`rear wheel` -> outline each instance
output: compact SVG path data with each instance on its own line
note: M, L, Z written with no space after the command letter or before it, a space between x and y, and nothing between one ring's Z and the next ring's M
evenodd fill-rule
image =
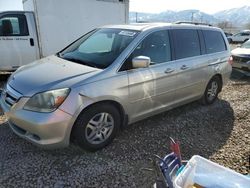
M113 141L120 127L121 121L120 114L116 108L111 105L105 104L97 104L82 112L75 123L73 130L72 135L80 146L84 149L91 151L95 151L101 149Z
M209 82L203 95L202 100L201 99L202 104L207 105L214 103L214 102L217 98L219 93L221 90L222 84L220 78L217 76L216 76L212 78Z

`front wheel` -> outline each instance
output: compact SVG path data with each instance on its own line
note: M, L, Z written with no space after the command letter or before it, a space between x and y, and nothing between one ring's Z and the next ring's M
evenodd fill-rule
M82 112L76 121L73 128L72 133L73 137L82 148L91 151L95 151L101 149L113 141L120 127L121 121L120 114L116 108L111 105L105 104L97 104Z
M217 98L222 86L221 79L220 81L219 77L216 76L212 78L209 82L203 95L202 100L201 99L202 104L207 105L214 103Z

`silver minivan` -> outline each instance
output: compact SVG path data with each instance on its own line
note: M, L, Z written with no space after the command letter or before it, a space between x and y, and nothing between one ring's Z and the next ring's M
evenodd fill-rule
M227 82L232 70L231 66L229 45L225 36L221 29L209 26L186 24L148 23L146 24L122 25L107 26L91 31L58 53L22 67L12 74L1 94L1 106L8 118L8 122L12 130L21 137L35 144L49 148L68 146L70 140L76 140L79 145L85 149L93 151L102 148L111 142L122 127L153 115L199 99L204 104L210 104L214 102L223 85Z

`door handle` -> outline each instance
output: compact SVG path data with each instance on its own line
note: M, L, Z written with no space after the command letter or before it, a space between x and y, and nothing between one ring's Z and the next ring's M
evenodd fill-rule
M215 60L210 63L209 66L217 66L222 62L221 59L217 59L215 62Z
M165 70L165 73L170 73L174 71L174 69L168 68Z
M30 45L33 46L34 46L34 39L32 38L30 38Z
M190 68L186 65L182 65L180 69L183 70L189 69Z

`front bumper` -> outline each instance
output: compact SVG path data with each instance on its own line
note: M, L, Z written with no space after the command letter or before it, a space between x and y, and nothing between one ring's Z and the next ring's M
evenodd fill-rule
M250 72L250 56L239 56L233 55L233 62L232 67L236 69L239 69L243 71Z
M51 113L41 113L29 111L23 109L24 104L30 99L28 98L22 97L12 106L6 103L5 96L1 94L0 104L2 108L4 113L7 117L9 125L15 134L39 146L47 149L52 148L59 148L69 146L71 127L72 129L72 116L69 114L59 109Z
M244 63L234 62L232 65L233 68L242 70L248 72L250 72L250 63L246 64L248 63Z

